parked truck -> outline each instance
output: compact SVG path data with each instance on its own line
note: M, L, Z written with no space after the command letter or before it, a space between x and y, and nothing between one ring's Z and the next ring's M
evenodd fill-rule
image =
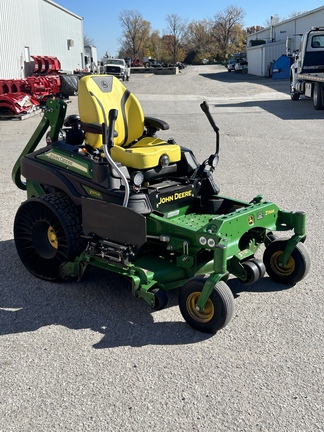
M113 75L114 76L125 81L125 80L129 81L130 75L130 59L124 59L108 58L107 60L106 58L103 66L103 70L105 74Z
M144 58L143 56L143 64L145 68L151 68L162 67L162 64L160 62L153 58L149 56L145 56Z
M320 110L324 109L324 27L313 27L301 37L300 48L298 52L295 56L295 60L290 69L290 96L293 101L297 101L301 95L312 98L314 107L316 110Z

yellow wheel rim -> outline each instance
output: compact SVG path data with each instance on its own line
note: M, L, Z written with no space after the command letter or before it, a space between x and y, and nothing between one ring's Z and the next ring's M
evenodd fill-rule
M285 267L281 267L280 264L280 259L284 252L280 251L276 251L272 256L270 260L270 265L272 269L277 275L284 276L288 276L292 274L294 272L295 268L295 260L290 256L288 261Z
M56 233L52 226L49 226L48 230L47 231L48 240L53 248L58 249L58 241Z
M196 308L197 303L199 298L201 294L200 292L192 292L188 297L186 303L186 307L188 312L192 319L193 319L198 322L203 323L207 323L213 318L214 314L214 306L210 298L207 301L204 309L199 311Z

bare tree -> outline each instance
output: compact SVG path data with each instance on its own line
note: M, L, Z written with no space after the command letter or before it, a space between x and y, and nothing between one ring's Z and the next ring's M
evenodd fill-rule
M151 26L150 22L144 20L140 12L131 10L123 10L119 16L119 20L123 29L121 38L119 39L120 45L120 52L130 57L135 58L139 57L142 58L145 50L149 42L151 31Z
M299 16L307 12L308 11L295 11L291 12L288 16L287 19L292 18L298 17Z
M183 40L186 33L186 25L184 21L176 14L171 14L166 17L166 19L168 26L164 34L163 39L165 48L168 52L171 57L171 62L175 63L179 60L179 56Z
M269 26L275 25L282 21L283 21L283 17L282 19L278 14L275 14L272 16L267 20L266 19L265 26L267 27L271 27Z
M214 17L214 23L212 35L216 44L216 49L219 59L222 60L226 59L227 56L237 50L237 46L238 36L240 32L243 32L243 20L245 13L243 9L232 5L227 7L224 11L217 13Z
M89 37L89 36L84 34L83 36L84 42L84 46L95 46L95 42L93 38Z
M244 10L235 6L229 6L223 11L218 13L211 19L206 19L199 21L194 21L188 25L178 14L171 14L166 17L167 27L160 38L158 30L152 31L150 22L144 20L140 12L131 10L123 10L118 17L121 25L121 36L119 40L120 46L119 55L124 57L141 58L145 56L151 56L165 62L173 62L182 61L186 58L195 63L201 63L205 58L223 60L235 52L244 50L245 38L246 33L243 28Z

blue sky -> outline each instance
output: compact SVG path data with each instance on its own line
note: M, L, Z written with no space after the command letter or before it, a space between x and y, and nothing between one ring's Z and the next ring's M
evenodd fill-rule
M282 18L286 18L293 12L302 12L323 6L323 1L311 1L275 0L264 1L252 0L222 1L202 0L198 2L194 0L164 0L156 1L124 0L120 1L98 0L53 0L58 4L84 18L84 33L90 38L94 40L100 58L107 52L113 56L117 55L119 47L118 39L121 35L121 30L118 18L121 12L126 9L139 11L144 19L150 22L153 30L159 30L161 35L167 27L166 18L168 14L176 14L189 22L193 20L209 19L229 6L234 5L245 10L244 27L259 25L265 26L271 15L277 14Z

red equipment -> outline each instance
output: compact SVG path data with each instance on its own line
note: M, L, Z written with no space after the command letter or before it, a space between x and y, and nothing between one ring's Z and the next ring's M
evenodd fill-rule
M24 93L20 93L16 92L18 93L6 94L2 95L0 99L0 112L8 113L8 112L16 114L29 113L35 110L40 105L38 101L30 95Z
M35 65L34 68L33 73L36 74L57 74L61 68L61 66L60 62L57 57L51 56L31 56L34 60Z
M39 103L45 101L49 98L60 94L62 85L59 73L61 69L61 64L57 57L51 56L39 56L35 55L31 56L34 61L34 66L33 75L23 79L12 79L0 80L0 111L6 111L10 110L17 115L27 110L31 110L33 103L35 110Z
M56 58L58 57L49 56L45 56L45 62L47 62L48 68L46 72L48 74L56 74L61 70L61 66L60 61Z
M52 75L48 75L44 76L34 76L26 78L26 84L25 91L31 94L39 100L45 101L50 96L56 95L56 94L60 93L60 77Z

